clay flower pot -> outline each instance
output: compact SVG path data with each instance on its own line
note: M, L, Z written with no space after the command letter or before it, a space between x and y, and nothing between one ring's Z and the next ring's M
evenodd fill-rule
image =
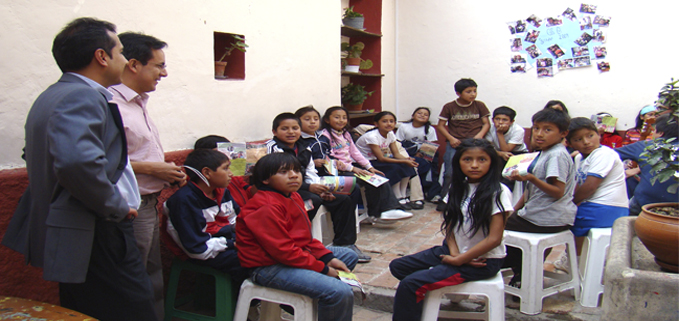
M359 71L360 66L361 58L345 58L346 63L345 70L345 71L349 72L353 72L357 73L361 71Z
M222 79L226 78L225 73L225 68L227 64L227 62L219 61L215 61L215 78L218 79Z
M649 251L655 256L656 263L665 269L675 272L679 272L679 217L675 217L653 213L648 210L654 207L665 206L677 206L679 203L655 203L642 206L642 211L636 220L635 225L636 234Z
M361 111L362 109L363 103L362 103L358 105L352 105L346 104L345 108L349 111Z

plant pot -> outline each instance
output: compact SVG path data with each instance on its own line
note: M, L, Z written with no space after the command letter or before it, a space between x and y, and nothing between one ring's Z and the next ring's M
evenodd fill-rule
M679 203L655 203L642 206L642 210L635 222L635 231L640 240L655 257L656 264L667 270L679 273L679 217L675 217L654 213L648 210L654 207L667 206L679 206Z
M215 78L218 79L223 79L228 78L224 75L225 73L225 68L227 64L227 62L219 61L215 61Z
M345 104L345 108L349 111L361 111L363 106L363 103L356 105Z
M344 58L346 65L344 66L344 70L348 72L350 72L359 73L361 58Z
M364 17L349 17L342 19L343 24L348 27L356 28L357 29L364 30Z

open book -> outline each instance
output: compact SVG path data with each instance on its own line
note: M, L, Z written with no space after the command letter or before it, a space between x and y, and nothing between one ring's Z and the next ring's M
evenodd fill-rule
M355 187L356 183L356 178L349 176L322 176L319 183L328 187L331 193L347 195L351 194Z
M217 149L229 156L231 162L230 169L234 176L242 176L251 171L251 169L258 160L266 154L266 143L246 142L237 143L230 142L228 143L217 143Z
M363 175L355 173L354 175L358 178L369 183L371 185L375 187L381 186L383 184L389 181L389 179L376 174L374 175Z
M601 115L592 115L590 118L596 125L599 129L599 127L603 127L605 132L611 133L615 132L616 126L617 121L618 119L614 117Z
M338 271L339 277L341 281L351 286L353 286L359 288L362 294L363 299L365 300L366 296L366 292L362 286L362 284L356 275L352 273L343 271Z
M539 155L539 152L533 152L524 154L516 155L509 158L502 172L502 177L509 177L514 170L518 170L520 175L524 175L532 171L532 169Z

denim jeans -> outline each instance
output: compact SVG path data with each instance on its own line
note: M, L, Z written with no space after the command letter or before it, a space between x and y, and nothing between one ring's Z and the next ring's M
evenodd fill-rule
M253 282L260 285L294 293L302 294L318 300L318 321L347 320L352 320L353 308L353 292L351 287L338 279L310 270L292 267L280 264L270 266L258 267L252 273ZM357 254L350 249L338 247L328 247L338 259L345 263L350 270L354 268L358 260Z
M446 141L446 149L444 155L444 181L441 192L440 196L443 198L448 194L452 180L452 168L453 170L452 160L455 154L456 150L454 147L450 146L450 143Z

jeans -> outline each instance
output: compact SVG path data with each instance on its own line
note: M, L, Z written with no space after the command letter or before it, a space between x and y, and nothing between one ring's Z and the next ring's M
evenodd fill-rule
M452 173L453 169L452 160L455 154L456 150L454 147L450 146L450 143L446 142L446 149L444 155L444 181L440 195L442 199L448 194L452 180Z
M353 310L353 291L349 285L335 278L310 270L292 267L280 264L255 268L252 274L252 279L254 283L264 286L308 296L314 299L318 299L318 321L346 320L352 320ZM351 271L358 262L358 255L350 249L338 247L328 247L338 259L345 263Z

